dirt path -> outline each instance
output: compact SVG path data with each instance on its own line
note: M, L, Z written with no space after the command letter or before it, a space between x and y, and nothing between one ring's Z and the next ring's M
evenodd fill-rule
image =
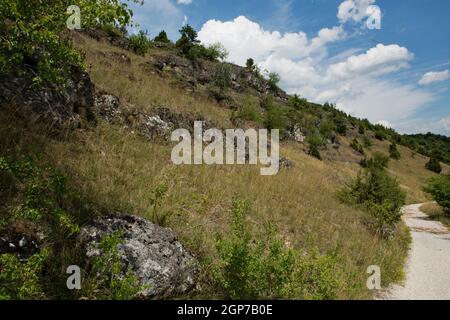
M387 295L385 299L396 300L450 300L450 230L438 222L430 220L427 215L420 211L421 204L407 206L403 208L403 219L407 225L411 229L412 237L412 244L406 268L406 279L404 284L400 285L394 285Z

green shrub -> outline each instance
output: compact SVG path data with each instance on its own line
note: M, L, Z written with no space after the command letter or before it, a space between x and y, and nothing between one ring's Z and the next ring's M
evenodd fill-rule
M424 188L424 191L432 195L433 199L450 215L450 174L446 175L442 175L435 177L430 178L427 184Z
M336 129L337 133L343 136L346 136L347 132L347 127L345 121L346 120L341 119L337 119L336 121L335 119Z
M153 41L156 42L166 43L170 43L170 41L168 37L166 32L163 29L154 39Z
M320 155L319 147L323 145L323 137L319 134L314 134L307 137L306 141L309 145L309 149L308 154L315 158L319 160L322 160L321 153Z
M351 142L350 147L361 154L365 154L363 147L355 137Z
M141 30L138 34L131 35L129 39L130 39L131 47L133 51L137 54L141 55L145 55L148 51L151 48L152 44L151 40L148 38L147 34L148 33Z
M224 92L226 90L231 87L232 81L232 66L226 63L219 63L215 68L213 76L213 84L219 88L220 92Z
M271 91L277 91L278 89L278 85L281 79L279 75L278 74L274 72L270 72L268 75L268 83Z
M269 108L267 111L266 116L265 123L264 123L267 129L271 130L272 129L279 129L280 131L280 137L283 137L286 131L289 124L289 120L285 111L286 110L281 107L277 106L269 106Z
M201 56L206 59L212 61L222 61L226 60L229 54L225 47L220 43L219 42L205 47L202 46L203 49L201 53Z
M395 160L399 160L401 157L401 155L397 148L397 145L394 143L392 143L389 148L390 159L391 158Z
M390 159L389 157L379 152L375 152L372 158L368 160L364 159L361 164L365 168L379 169L382 170L388 167L388 166Z
M244 102L242 106L238 110L233 112L232 116L232 120L240 119L246 121L252 121L258 123L262 123L263 121L261 114L258 109L257 103L250 98L247 98Z
M93 295L98 298L106 300L128 300L135 299L144 288L140 286L137 278L131 270L127 270L121 261L119 250L119 246L123 244L124 240L122 231L106 236L101 240L99 247L102 254L94 259L91 273L94 278L90 280L92 286L88 286L83 293L89 296Z
M442 168L440 162L437 158L433 157L431 157L429 161L426 164L426 168L431 171L436 173L440 173L442 172Z
M373 142L366 136L364 136L363 141L363 143L364 147L369 148L371 148L373 146Z
M46 296L43 290L42 275L43 269L50 253L46 250L39 252L30 257L26 262L22 262L13 254L4 254L0 255L0 300L25 300L44 299Z
M341 190L339 194L343 201L361 205L369 211L374 219L376 231L384 234L385 230L391 230L401 217L400 209L405 203L406 195L401 189L397 180L392 178L374 161L372 165L363 170L349 187Z
M221 261L214 268L213 277L223 291L226 298L234 299L335 299L339 281L338 275L335 271L336 257L331 255L321 256L314 254L300 255L292 249L286 248L283 243L275 234L275 229L268 225L262 233L255 236L249 231L246 218L250 210L248 202L237 200L233 201L233 219L230 232L224 237L219 237L217 244L217 250Z

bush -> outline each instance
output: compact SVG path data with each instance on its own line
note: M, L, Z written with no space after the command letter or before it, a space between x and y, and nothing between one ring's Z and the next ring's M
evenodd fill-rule
M440 173L442 172L442 168L440 162L437 158L433 157L431 157L429 161L429 162L426 163L426 168L431 171L439 174Z
M275 229L270 226L266 226L261 234L254 236L249 230L245 219L251 209L247 201L233 200L231 231L224 237L219 237L217 241L217 250L221 261L214 268L213 275L214 279L222 289L226 298L254 300L267 299L335 299L339 280L338 275L335 271L336 255L319 256L316 254L300 255L292 249L286 248L281 240L275 234Z
M223 92L231 86L232 82L232 68L229 64L225 63L219 63L215 68L213 76L213 84L219 88L221 93L222 92Z
M239 119L256 122L257 123L262 123L263 120L261 115L258 109L257 103L249 98L247 98L241 108L240 108L232 114L232 120Z
M349 188L341 190L339 194L343 201L360 205L367 209L374 219L376 231L381 234L386 235L385 232L391 230L401 217L400 209L405 203L406 195L401 189L397 180L392 178L374 161L374 165L369 166L361 172Z
M163 29L154 39L153 41L156 42L166 43L170 43L170 41L168 37L166 32Z
M91 271L91 278L87 287L83 293L88 296L94 295L95 297L106 300L128 300L135 299L144 288L140 286L137 278L132 271L122 264L118 248L122 244L124 240L122 232L118 232L104 237L98 246L102 254L94 259Z
M207 47L202 47L203 49L201 53L201 56L206 59L212 61L223 61L227 58L229 53L226 49L222 44L218 42L211 45Z
M375 152L373 157L369 160L365 159L362 162L362 166L365 168L377 169L382 170L385 168L387 168L389 163L390 159L389 157L379 152Z
M319 160L323 160L319 151L319 147L323 145L323 138L322 136L318 134L315 134L313 135L308 136L306 140L309 145L309 149L308 154L315 158Z
M351 143L350 146L353 149L363 155L365 154L363 147L356 138L354 138Z
M130 41L132 50L136 53L140 55L145 55L151 47L153 43L149 39L147 35L147 32L145 32L141 30L138 34L135 34L129 37Z
M345 123L345 120L341 119L337 119L336 121L335 119L336 129L337 133L343 136L346 136L347 132L347 127Z
M363 141L363 143L364 147L369 148L373 146L373 142L366 136L364 136Z
M4 254L0 255L0 300L24 300L43 299L46 297L42 287L42 274L44 267L49 255L47 250L43 250L42 252L32 255L27 261L23 263L13 254Z
M394 143L390 145L389 150L390 158L394 159L395 160L399 160L401 157L401 155L397 148L397 145Z
M277 73L273 72L272 72L268 74L268 83L271 91L277 91L278 89L278 85L280 81L281 80L279 75Z
M267 111L265 122L265 124L266 128L270 130L273 129L279 129L280 131L280 137L283 137L289 124L289 120L284 109L278 106L271 105Z
M424 191L432 195L433 199L450 215L450 174L446 175L442 175L435 177L430 178L427 184L424 188Z

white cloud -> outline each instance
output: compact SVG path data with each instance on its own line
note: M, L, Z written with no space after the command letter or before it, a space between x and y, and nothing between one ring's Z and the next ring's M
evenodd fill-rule
M420 78L419 84L424 86L429 85L436 82L441 82L446 80L450 78L449 70L444 70L446 71L438 72L431 72L425 73L421 79Z
M199 39L205 44L220 42L229 50L229 61L243 66L250 56L262 69L279 73L281 80L280 86L290 93L296 93L312 101L320 103L328 102L335 103L341 109L353 115L391 126L405 123L422 107L434 100L434 95L413 85L405 85L390 79L389 75L407 67L415 57L408 49L397 44L379 44L366 50L359 48L346 49L329 57L328 47L333 43L346 39L347 35L343 24L330 28L323 28L314 37L309 37L305 32L285 33L266 30L257 23L244 16L240 16L230 21L208 20L199 31ZM372 11L375 0L346 0L340 5L338 16L341 23L351 22L358 23L367 19Z
M187 5L192 3L192 0L177 0L178 5L179 4L183 4Z
M341 23L352 22L360 22L374 14L380 14L378 7L374 6L376 0L345 0L339 5L337 17Z
M354 77L360 75L379 75L393 72L409 66L407 62L413 59L413 54L406 49L395 44L386 46L382 44L379 44L375 47L369 49L366 53L349 57L346 61L331 65L328 70L328 75L334 78L345 79Z
M378 121L376 124L380 125L386 128L388 128L388 129L393 127L392 123L388 122L390 121L384 120L380 120L382 121Z

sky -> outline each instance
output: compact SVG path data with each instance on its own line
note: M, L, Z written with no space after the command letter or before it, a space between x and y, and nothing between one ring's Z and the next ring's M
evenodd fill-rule
M226 60L243 66L250 56L264 70L278 73L281 78L280 86L290 94L296 93L312 102L323 103L334 103L340 109L352 115L391 127L402 133L425 133L429 131L450 136L450 18L450 1L446 0L215 0L144 0L144 6L130 5L134 10L134 18L140 29L147 30L152 37L164 29L172 40L178 40L181 26L188 23L196 29L203 44L209 45L220 41L230 53Z

